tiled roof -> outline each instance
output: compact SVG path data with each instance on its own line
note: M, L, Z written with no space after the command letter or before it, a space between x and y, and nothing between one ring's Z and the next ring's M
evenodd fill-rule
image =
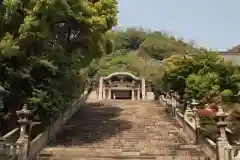
M230 52L240 52L240 45L236 45L238 46L235 46L229 50L227 51Z
M231 61L235 64L240 65L240 52L230 52L226 51L228 52L219 52L222 57L226 60L230 60Z

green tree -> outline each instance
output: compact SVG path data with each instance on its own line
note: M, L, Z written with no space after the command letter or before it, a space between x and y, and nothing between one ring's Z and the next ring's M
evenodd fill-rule
M144 56L145 55L157 60L162 60L165 58L167 58L173 55L184 55L188 53L192 53L197 52L197 53L201 52L201 50L196 48L192 45L184 42L182 39L178 39L166 33L162 32L155 31L148 34L144 42L142 43L141 44L139 48L139 54L140 56Z
M219 96L220 94L220 84L219 75L216 73L210 73L210 72L203 75L190 74L186 80L186 86L185 90L186 96L187 94L189 98L194 98L200 100L204 99L208 99L210 100L215 98Z
M36 1L32 0L24 1L20 1L4 0L0 8L0 82L10 93L6 99L5 112L18 110L23 103L29 103L32 108L36 108L38 113L43 120L48 120L44 117L53 117L53 114L65 109L71 100L83 92L88 74L86 69L93 59L99 58L106 52L107 48L108 39L105 33L116 24L117 4L116 0L98 0L94 1L84 0L80 1L76 0L46 0Z
M195 54L183 56L175 56L168 58L164 60L163 67L164 73L161 79L162 87L168 90L174 90L178 92L182 96L187 95L194 98L204 98L200 95L207 95L204 93L210 93L214 90L219 97L222 91L229 88L233 92L233 96L237 94L239 89L238 85L239 83L238 74L239 72L236 66L235 66L229 62L225 61L216 53L209 52L203 53L200 52ZM212 85L212 87L206 87Z
M238 104L236 105L235 105L231 113L228 118L229 121L228 128L230 128L233 133L231 135L231 139L234 143L234 141L239 141L240 135L240 108Z
M143 41L145 40L148 33L147 31L142 28L132 28L122 29L120 28L114 31L113 30L113 35L115 47L115 51L120 50L122 51L120 52L124 52L126 53L133 50L137 50Z

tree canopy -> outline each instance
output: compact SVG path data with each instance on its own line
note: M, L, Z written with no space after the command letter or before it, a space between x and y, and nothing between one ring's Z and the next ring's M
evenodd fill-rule
M107 55L102 57L102 58L99 62L99 73L104 75L122 69L126 71L132 72L136 75L145 77L148 79L153 79L154 75L161 74L160 68L162 59L176 54L181 55L185 54L188 52L197 50L193 45L186 43L182 40L169 35L163 32L158 32L145 29L141 28L131 28L123 29L119 28L114 30L110 33L111 37L111 41L114 47L111 53Z
M236 95L238 94L240 81L239 76L239 69L230 62L226 61L220 56L216 53L210 52L201 53L179 57L176 57L165 59L163 65L164 69L164 73L161 78L163 87L167 90L173 90L177 92L180 96L184 96L200 100L206 100L210 101L212 100L216 100L216 98L221 98L221 101L226 101L226 100L234 102L237 101Z
M42 120L48 120L44 117L51 117L68 106L72 99L77 97L82 93L85 88L88 77L88 67L92 60L100 57L107 51L109 42L106 32L116 25L117 4L116 0L97 0L93 1L87 0L38 0L40 1L30 0L17 1L11 0L5 0L1 2L0 11L0 84L9 91L9 95L5 99L5 108L2 110L5 114L11 110L17 110L25 103L29 104L30 108L37 109L38 114Z

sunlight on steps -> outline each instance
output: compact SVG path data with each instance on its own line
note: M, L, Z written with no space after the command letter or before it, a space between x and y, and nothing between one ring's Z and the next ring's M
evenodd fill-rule
M114 101L104 101L87 105L82 108L70 119L63 132L56 136L56 139L52 142L37 156L36 160L115 160L119 159L130 160L153 160L204 160L205 157L201 151L194 145L187 145L179 136L186 136L179 131L175 123L166 113L164 108L153 102L141 101L130 101L132 100L122 101L116 100Z

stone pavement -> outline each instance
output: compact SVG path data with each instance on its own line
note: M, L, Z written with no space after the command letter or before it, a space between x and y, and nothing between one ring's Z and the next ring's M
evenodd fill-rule
M115 100L117 101L107 101L99 103L89 104L81 108L81 110L77 112L67 124L63 132L56 136L56 139L45 148L42 151L38 156L37 160L115 160L119 159L130 160L174 160L195 160L204 159L204 154L200 152L196 146L192 145L186 145L184 141L180 138L178 127L166 113L164 109L154 102L134 101L127 100L125 101Z

